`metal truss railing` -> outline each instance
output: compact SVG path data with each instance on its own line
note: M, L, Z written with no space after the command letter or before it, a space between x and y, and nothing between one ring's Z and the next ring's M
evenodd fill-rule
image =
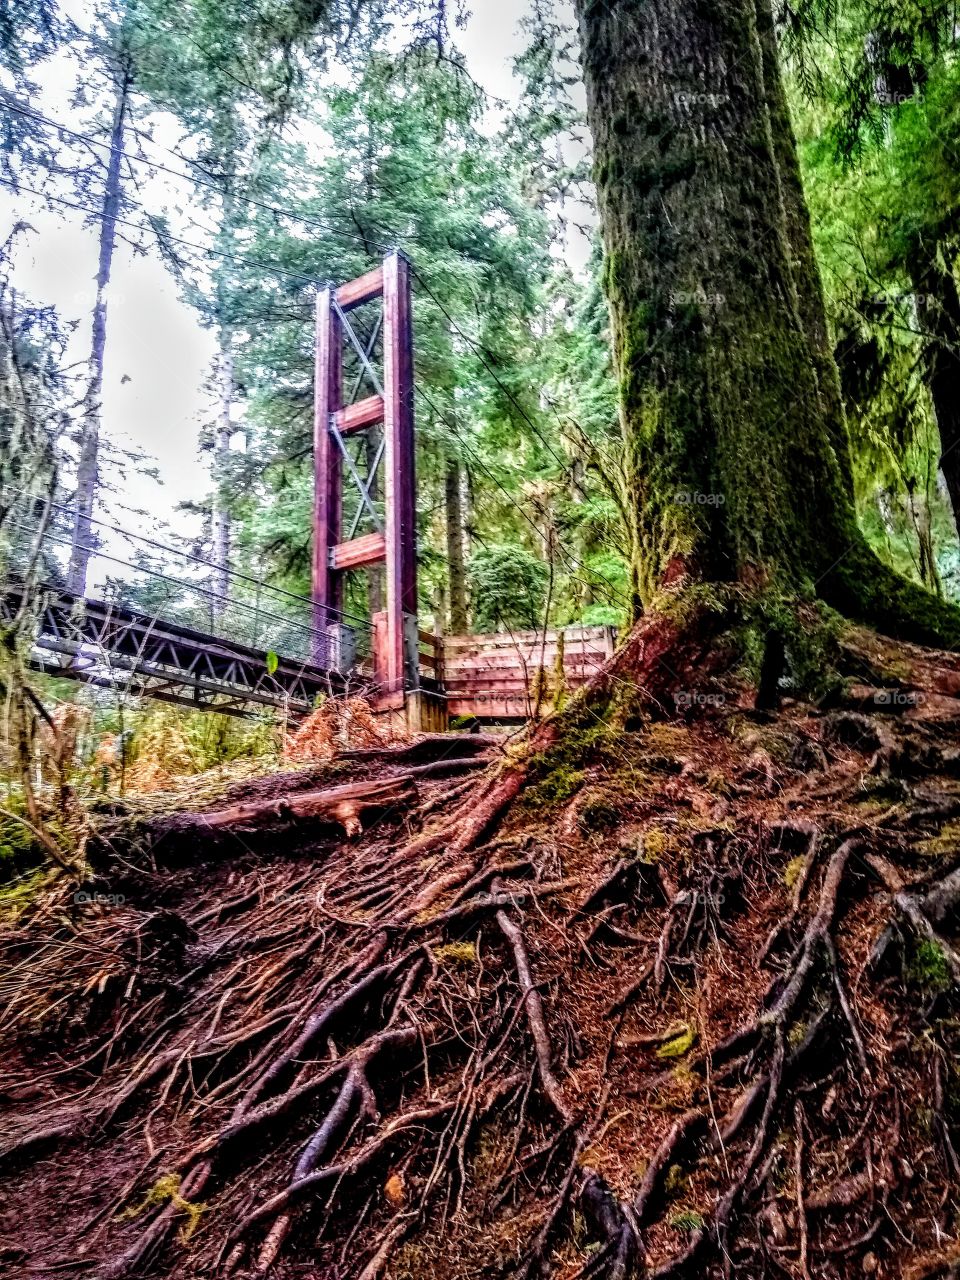
M0 615L10 620L22 597L21 562L34 564L33 547L38 540L44 585L35 609L32 665L46 673L163 700L243 714L258 706L281 707L298 715L313 705L318 694L334 694L361 678L360 670L370 652L370 629L362 620L351 618L340 626L317 628L312 601L246 573L218 570L200 558L104 521L98 521L110 534L90 547L89 579L97 583L93 599L78 599L63 588L70 545L70 508L60 507L43 529L28 516L6 524L0 558Z
M31 665L47 674L190 706L246 715L256 705L283 709L294 715L303 714L315 704L318 695L330 696L344 692L351 678L327 667L276 656L234 640L226 640L108 602L81 599L56 589L42 589L35 615ZM0 616L9 621L21 603L21 590L11 583L0 599Z

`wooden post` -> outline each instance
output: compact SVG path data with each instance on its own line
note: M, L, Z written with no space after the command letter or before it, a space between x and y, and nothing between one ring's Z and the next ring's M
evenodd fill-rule
M329 428L331 414L340 409L342 400L342 325L333 308L333 290L329 285L318 294L316 320L316 351L314 405L314 472L315 478L313 528L312 590L314 605L314 629L322 634L328 625L340 621L341 593L340 575L331 567L331 551L338 545L341 534L342 488L341 461ZM318 654L318 665L325 665L324 655ZM324 646L318 635L315 642L318 648Z
M384 672L388 663L388 615L386 611L380 611L373 614L371 619L372 629L372 642L371 655L375 677L380 678L380 673Z
M386 557L388 636L386 683L389 690L416 686L418 677L416 617L417 612L413 373L412 310L410 264L403 254L396 250L383 261L384 342L384 390Z

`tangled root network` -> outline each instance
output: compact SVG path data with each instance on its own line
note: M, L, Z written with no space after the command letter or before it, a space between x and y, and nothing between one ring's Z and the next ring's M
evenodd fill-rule
M470 752L448 744L352 752L349 759L225 797L204 835L203 815L119 822L103 839L89 894L57 887L3 929L0 1274L96 1280L268 1276L328 1280L470 1280L501 1276L623 1280L633 1277L960 1277L957 1188L960 1111L960 723L951 691L914 696L864 683L828 708L789 703L775 715L752 712L733 688L689 701L685 716L581 727L578 741L549 734L497 815L487 802L517 770L518 747L479 737Z

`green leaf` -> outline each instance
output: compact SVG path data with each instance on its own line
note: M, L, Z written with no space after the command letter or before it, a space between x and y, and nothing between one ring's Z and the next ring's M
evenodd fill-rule
M676 1034L672 1034L670 1039L663 1043L657 1050L657 1056L662 1059L680 1057L685 1055L693 1046L697 1038L695 1029L685 1024Z
M266 666L267 672L271 675L275 674L279 665L279 658L276 652L272 651L268 651L266 658Z

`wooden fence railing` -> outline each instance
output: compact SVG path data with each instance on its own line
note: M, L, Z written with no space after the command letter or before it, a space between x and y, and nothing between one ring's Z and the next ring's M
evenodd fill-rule
M421 678L439 690L444 689L445 661L445 642L443 638L424 631L418 631L418 656Z
M465 636L440 636L418 629L418 664L421 689L445 695L447 715L476 717L482 719L523 719L552 712L560 699L586 683L607 661L615 649L616 629L608 626L577 626L559 629ZM374 617L373 648L385 629L383 614Z
M442 674L449 715L518 719L551 712L560 696L581 686L604 665L615 649L616 631L612 626L579 626L543 632L529 631L471 636L450 636L443 639Z

